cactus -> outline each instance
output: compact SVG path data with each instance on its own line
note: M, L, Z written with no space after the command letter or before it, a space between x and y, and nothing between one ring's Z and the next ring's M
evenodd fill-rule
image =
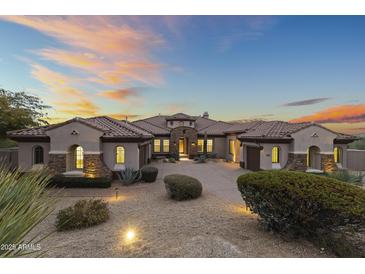
M142 176L141 171L139 170L135 170L132 168L127 168L118 173L117 173L119 178L123 185L130 185L135 183L141 180Z

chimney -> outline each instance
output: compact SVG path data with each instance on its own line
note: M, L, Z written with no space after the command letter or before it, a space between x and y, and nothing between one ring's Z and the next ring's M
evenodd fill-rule
M209 118L209 115L207 111L204 112L202 117L205 118Z

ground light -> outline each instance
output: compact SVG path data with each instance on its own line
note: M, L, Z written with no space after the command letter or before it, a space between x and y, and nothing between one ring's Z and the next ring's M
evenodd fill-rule
M127 242L131 242L135 239L136 235L135 231L132 229L128 229L125 235L125 238Z

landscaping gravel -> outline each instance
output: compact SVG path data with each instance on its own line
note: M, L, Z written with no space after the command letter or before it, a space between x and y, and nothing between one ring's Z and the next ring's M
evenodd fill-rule
M41 242L42 251L46 251L44 257L320 257L331 256L306 241L296 239L291 241L285 240L279 236L265 231L259 226L256 215L249 214L242 203L231 202L205 191L199 199L180 202L169 200L166 194L163 182L160 177L155 183L124 186L114 183L110 189L66 189L59 195L63 195L57 205L57 210L33 230L30 236L36 235L43 236L55 230L55 218L57 211L74 203L78 200L90 197L101 198L109 201L110 218L106 223L85 229L65 232L54 232ZM126 234L132 230L135 234L135 238L129 240ZM119 199L115 199L115 187L118 187Z

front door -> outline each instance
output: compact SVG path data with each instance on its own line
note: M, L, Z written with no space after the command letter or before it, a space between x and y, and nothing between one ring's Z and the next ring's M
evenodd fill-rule
M180 138L179 141L179 154L184 154L185 150L185 143L184 138Z
M247 169L254 171L256 171L260 170L260 148L254 147L249 147L248 145L247 150Z

